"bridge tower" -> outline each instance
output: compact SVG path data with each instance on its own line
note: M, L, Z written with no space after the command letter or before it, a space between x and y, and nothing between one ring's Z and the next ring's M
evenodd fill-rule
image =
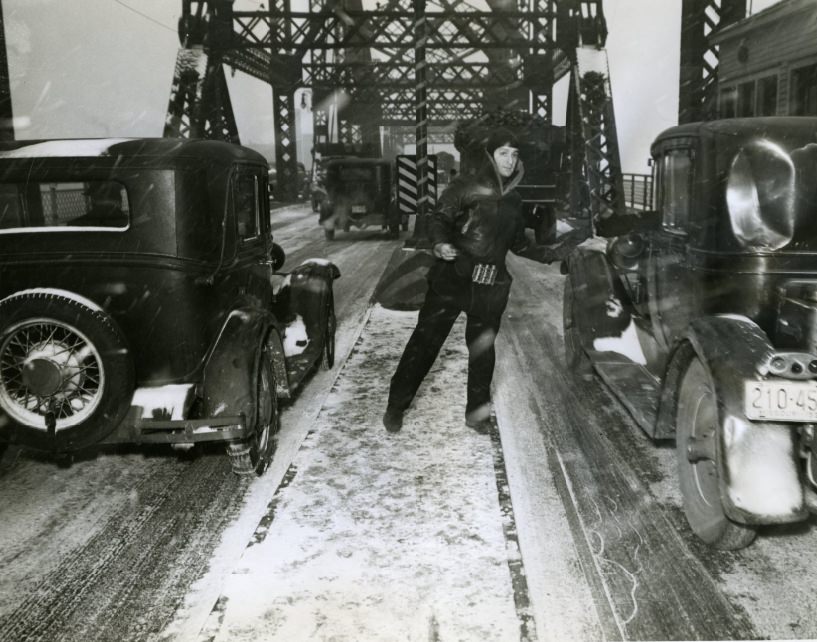
M679 124L717 118L716 102L717 98L717 69L719 58L718 46L710 43L709 38L718 30L742 19L746 16L746 0L682 0L681 52L679 84Z

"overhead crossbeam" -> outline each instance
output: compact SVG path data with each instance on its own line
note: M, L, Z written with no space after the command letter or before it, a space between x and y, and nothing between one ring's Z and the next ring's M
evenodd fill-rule
M267 13L237 11L233 13L239 42L235 45L240 49L321 50L344 50L359 47L405 51L413 49L413 10L388 10L358 11L338 9L330 12L293 12L270 19ZM492 12L488 11L446 12L427 11L428 36L427 49L439 48L514 49L527 52L531 47L552 48L554 44L547 26L554 17L550 11L526 11ZM533 42L527 34L534 34Z
M370 86L388 89L396 89L414 86L414 63L389 61L373 61L369 63L356 63L352 62L321 64L307 62L303 64L303 82L304 86L334 88L354 88ZM457 63L427 63L427 77L429 83L454 89L483 89L503 86L518 79L518 75L511 69L498 73L494 73L489 62Z

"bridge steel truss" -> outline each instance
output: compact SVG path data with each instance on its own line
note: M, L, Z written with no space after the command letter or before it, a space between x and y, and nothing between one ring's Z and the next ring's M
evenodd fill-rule
M285 198L296 184L295 119L294 91L311 87L315 143L332 142L381 144L380 126L400 131L414 125L420 167L424 167L425 145L442 131L452 131L457 121L477 119L496 109L526 110L550 123L553 114L552 89L555 82L569 73L568 125L572 211L582 213L596 232L603 222L624 213L621 172L609 74L604 49L607 32L601 0L487 0L490 10L476 10L468 0L382 0L375 9L364 9L361 0L309 0L308 10L294 11L289 0L270 0L268 10L235 11L230 0L182 0L181 40L165 130L165 136L208 137L239 142L223 69L225 64L272 85L278 179ZM705 113L712 100L717 54L707 42L713 30L744 16L746 0L683 0L682 62L679 112L682 120Z
M682 22L679 97L679 124L717 118L717 68L719 60L718 46L710 43L710 38L716 31L742 19L746 16L746 0L682 0Z

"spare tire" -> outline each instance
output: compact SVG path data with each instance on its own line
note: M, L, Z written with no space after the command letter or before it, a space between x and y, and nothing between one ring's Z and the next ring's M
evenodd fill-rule
M130 408L134 386L134 369L125 339L112 318L92 301L68 291L51 289L32 289L16 293L0 301L0 408L15 425L12 429L15 441L33 448L61 451L75 450L96 443L116 428Z

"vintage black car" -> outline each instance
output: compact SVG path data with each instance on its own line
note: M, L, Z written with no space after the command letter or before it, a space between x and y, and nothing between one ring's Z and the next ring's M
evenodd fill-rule
M674 439L686 516L694 533L716 547L735 549L750 544L759 525L799 521L815 510L817 395L817 119L802 117L722 120L674 127L662 133L652 145L657 198L656 210L634 220L628 233L605 241L597 237L579 247L565 263L564 333L568 365L580 373L596 372L652 439Z
M235 473L262 474L272 456L278 421L278 399L290 397L317 363L333 366L335 321L332 282L340 274L334 265L318 260L307 262L287 274L275 272L284 263L284 251L272 242L266 160L252 150L216 141L160 139L98 139L0 142L0 449L11 443L61 454L100 444L121 442L173 444L183 448L202 441L225 441Z
M363 158L348 156L325 159L323 163L323 187L325 194L319 203L319 222L323 226L326 238L332 241L338 228L348 232L352 227L363 228L373 225L389 230L394 234L398 234L401 225L405 231L408 226L408 217L396 214L392 176L392 167L390 161L378 158Z

